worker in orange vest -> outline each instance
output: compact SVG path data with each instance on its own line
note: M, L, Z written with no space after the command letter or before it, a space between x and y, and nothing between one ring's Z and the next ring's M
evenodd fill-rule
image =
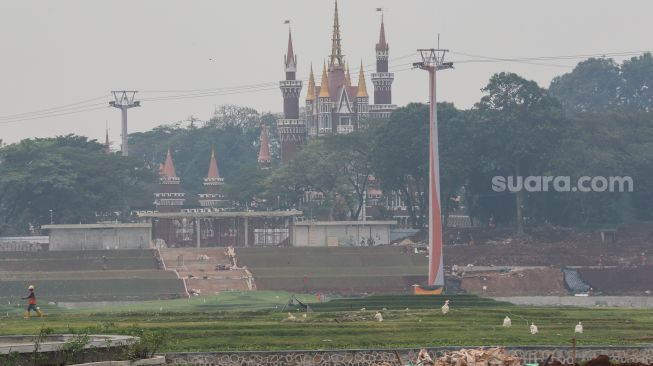
M33 311L37 313L39 317L40 317L44 316L40 309L37 305L37 303L33 285L30 285L28 288L29 293L28 296L21 298L28 300L28 305L27 310L25 313L25 318L27 319L31 317L31 311Z

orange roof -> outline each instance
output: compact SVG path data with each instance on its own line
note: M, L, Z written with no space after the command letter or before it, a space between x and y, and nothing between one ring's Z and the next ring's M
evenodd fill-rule
M217 161L214 148L212 150L207 177L208 178L212 179L216 179L220 178L217 162Z
M176 174L174 165L170 148L169 148L167 152L167 154L165 162L163 166L163 175L164 177L173 178L177 177Z
M361 59L361 63L359 75L358 89L356 97L368 97L368 94L366 88L366 84L363 66L362 60Z
M312 65L312 63L311 63L309 79L306 100L310 101L315 100L315 82L313 70Z
M324 66L323 69L322 77L320 87L320 92L319 97L330 97L329 88L329 82L326 69L326 66Z

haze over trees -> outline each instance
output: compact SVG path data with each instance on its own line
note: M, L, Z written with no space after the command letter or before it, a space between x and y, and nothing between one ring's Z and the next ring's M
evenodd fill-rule
M93 222L96 213L151 208L158 167L169 147L173 153L176 169L186 193L199 193L207 171L211 148L215 148L221 175L226 179L223 193L241 209L302 209L308 217L354 221L361 217L365 190L377 185L389 196L390 191L403 199L412 227L424 227L428 213L428 188L428 105L414 103L397 109L388 121L370 120L368 129L347 135L336 135L310 141L291 164L279 165L274 114L261 114L248 107L222 106L208 122L194 119L130 135L130 158L105 154L100 143L73 135L47 139L31 139L0 147L0 235L25 234L33 226L49 223L51 209L56 223ZM653 58L648 53L618 64L609 59L589 59L578 64L573 71L555 78L548 90L511 72L492 75L481 99L473 108L462 110L449 103L438 104L441 174L441 202L445 213L462 204L475 221L482 223L492 220L520 232L530 225L551 224L571 226L609 225L653 219ZM494 192L491 181L496 176L570 176L573 183L580 176L629 176L634 179L633 193L586 192ZM265 172L256 168L261 124L269 125L274 168ZM383 219L390 213L380 211L374 214ZM317 195L318 200L306 200L307 195Z
M0 149L0 234L6 235L27 233L31 226L37 228L43 224L49 224L51 219L58 223L88 223L95 222L97 213L101 215L115 211L122 212L143 198L147 184L154 181L155 176L142 160L136 158L105 154L103 146L95 141L79 136L70 135L53 138L24 140L16 144L11 144Z

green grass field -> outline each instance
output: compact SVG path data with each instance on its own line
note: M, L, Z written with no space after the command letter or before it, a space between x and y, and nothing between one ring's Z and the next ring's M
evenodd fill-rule
M630 345L651 343L653 339L653 309L605 309L521 307L466 295L440 296L389 296L354 299L338 299L325 303L311 305L313 309L305 318L295 311L298 321L286 321L287 313L280 311L290 296L285 292L233 292L207 298L161 301L107 308L73 311L44 306L48 316L42 319L22 319L20 309L15 306L0 306L0 334L37 334L42 327L52 328L55 332L86 331L93 333L122 333L134 326L153 329L166 327L170 332L172 341L165 347L166 351L256 350L414 347L450 345L568 345L573 335L575 323L582 320L586 333L576 336L579 345ZM440 308L445 299L450 299L451 313L442 316ZM500 326L505 315L512 317L513 327L506 330ZM384 322L378 323L373 320L374 311L383 309ZM528 326L532 320L538 326L541 333L531 336ZM314 295L299 296L302 301L315 302Z

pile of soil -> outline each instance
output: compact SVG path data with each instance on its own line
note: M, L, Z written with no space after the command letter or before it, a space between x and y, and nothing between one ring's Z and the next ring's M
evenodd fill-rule
M648 295L653 293L653 284L650 279L653 278L653 266L649 265L636 268L588 268L578 269L584 281L594 289L604 294L619 295L631 295L635 296Z
M506 272L493 271L471 272L464 274L461 283L461 287L468 293L489 296L544 296L548 295L557 296L563 296L569 294L564 286L562 270L553 268L535 268L531 269L517 269Z
M653 223L647 223L618 228L614 241L602 242L600 230L585 231L576 229L549 226L533 229L525 236L516 236L505 230L486 228L462 229L448 229L445 238L448 243L463 243L458 245L446 245L444 259L447 265L455 264L461 266L469 264L486 266L490 265L501 266L606 266L632 267L653 264L653 260L649 257L653 256Z

